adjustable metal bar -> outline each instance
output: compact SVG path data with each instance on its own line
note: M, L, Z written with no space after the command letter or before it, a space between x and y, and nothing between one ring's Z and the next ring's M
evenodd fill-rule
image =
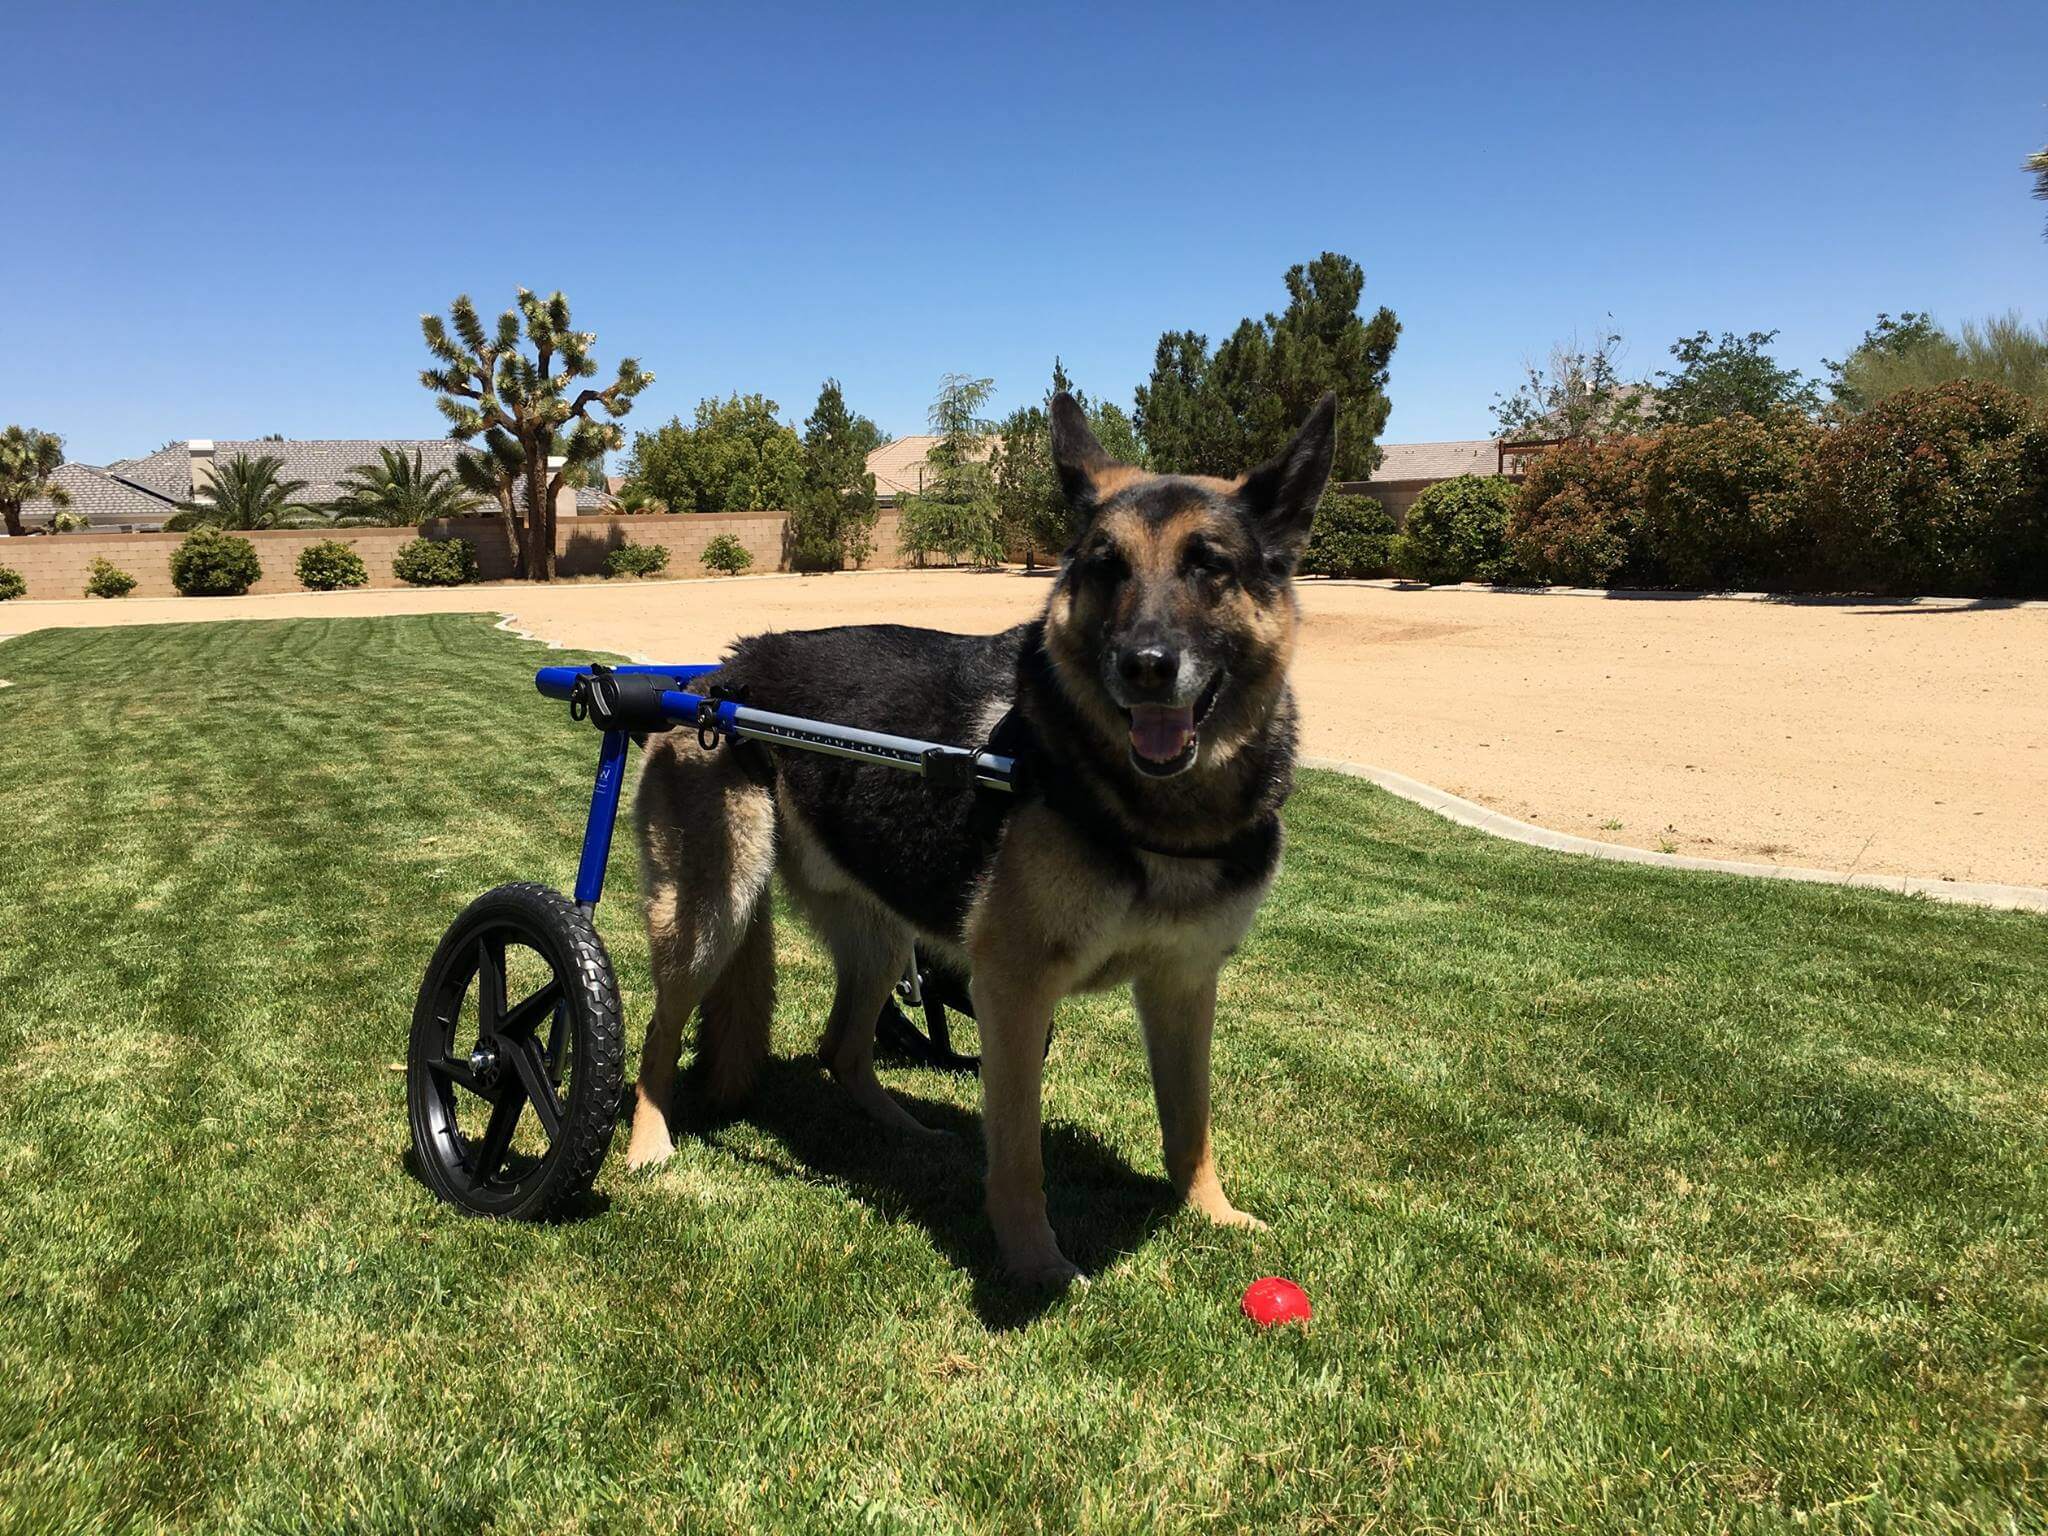
M710 698L683 687L663 690L659 703L672 728L711 728L725 737L815 752L915 773L936 783L964 787L975 785L1003 791L1014 790L1015 760L1000 755L758 709L731 700ZM567 700L590 667L545 667L536 672L536 689L548 697ZM716 665L640 665L613 669L620 674L668 678L682 684L720 670Z

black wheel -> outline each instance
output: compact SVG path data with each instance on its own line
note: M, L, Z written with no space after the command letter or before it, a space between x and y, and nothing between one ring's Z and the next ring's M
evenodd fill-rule
M414 1152L423 1179L443 1199L479 1214L526 1219L545 1218L588 1190L606 1153L622 1096L624 1042L620 1003L608 955L590 920L562 894L535 884L509 884L475 900L446 931L428 967L416 1004L408 1061L408 1102Z

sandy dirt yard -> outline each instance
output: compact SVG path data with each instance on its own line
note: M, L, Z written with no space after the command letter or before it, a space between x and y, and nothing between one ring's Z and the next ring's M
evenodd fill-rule
M1880 602L1848 604L1522 594L1313 582L1301 587L1306 631L1296 670L1307 753L1394 770L1529 822L1608 841L1698 856L1976 881L2048 885L2048 605L1959 607ZM509 612L518 627L565 646L623 651L672 661L712 660L733 637L766 629L883 621L991 632L1034 614L1048 591L1043 575L923 572L676 582L356 592L213 600L17 603L0 610L0 634L48 626L461 611Z

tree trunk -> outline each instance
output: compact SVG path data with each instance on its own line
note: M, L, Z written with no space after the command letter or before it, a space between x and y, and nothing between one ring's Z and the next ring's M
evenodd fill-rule
M10 501L0 504L0 515L3 515L8 536L17 538L25 536L25 530L21 520L21 507L20 503Z
M547 499L547 438L542 438L538 444L529 443L527 450L527 516L528 578L538 581L552 581L555 575L554 528L553 509Z
M504 532L513 564L513 580L524 579L528 570L523 531L518 523L512 490L500 479L497 498Z

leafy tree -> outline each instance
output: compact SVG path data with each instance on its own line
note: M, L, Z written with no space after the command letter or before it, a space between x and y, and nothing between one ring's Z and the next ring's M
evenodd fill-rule
M1609 324L1586 350L1575 336L1553 346L1547 365L1524 364L1525 381L1510 395L1496 396L1493 408L1499 437L1508 440L1567 440L1627 434L1645 426L1647 388L1621 378L1618 365L1625 348L1622 335Z
M929 425L938 439L926 457L932 475L923 493L904 499L901 536L904 549L918 563L935 554L985 565L999 564L1002 556L1001 514L988 461L993 426L981 414L994 390L993 380L949 372L928 414Z
M848 411L839 381L827 378L803 433L802 485L794 501L788 527L793 565L807 569L832 569L863 564L873 551L873 528L879 518L874 477L865 467L874 434L873 423Z
M521 553L520 567L529 579L552 581L555 571L555 500L569 467L587 464L620 445L624 434L616 421L630 412L633 399L654 380L632 357L621 359L612 385L569 392L571 382L596 376L597 366L590 354L596 336L572 329L569 303L559 291L544 299L522 287L514 308L500 315L494 332L487 332L467 294L457 297L447 322L432 313L421 318L423 338L439 365L419 375L450 422L450 436L461 442L486 439L486 452L496 461L488 436L494 430L518 449L527 517L511 527ZM567 464L550 475L549 460L559 443ZM608 421L591 416L592 407L603 409ZM521 350L522 331L532 356Z
M1136 427L1154 468L1175 473L1234 474L1277 453L1326 390L1339 394L1334 479L1365 479L1380 460L1376 442L1388 416L1387 369L1401 329L1393 313L1382 306L1368 321L1357 313L1365 280L1361 266L1340 254L1325 252L1312 262L1290 268L1284 279L1290 298L1285 312L1256 321L1246 317L1211 357L1206 337L1193 331L1168 332L1159 339L1152 376L1136 393Z
M70 505L69 493L51 479L64 460L62 440L54 434L10 424L0 435L0 514L9 537L24 537L25 529L21 520L24 503L44 499L60 510Z
M2028 156L2025 169L2034 176L2035 183L2033 195L2038 199L2048 200L2048 146Z
M1067 543L1069 515L1050 453L1050 425L1046 411L1038 405L1016 408L998 427L989 466L1005 545L1024 547L1027 568L1033 566L1038 549L1059 550Z
M1838 406L1850 413L1866 410L1900 392L1928 390L1952 381L1969 380L1998 385L2028 398L2039 409L2048 409L2048 322L2029 327L2015 312L1979 323L1965 322L1953 336L1935 325L1926 314L1908 312L1895 320L1884 314L1847 360L1828 364L1835 376L1830 386Z
M1778 331L1753 331L1744 336L1724 332L1717 343L1703 330L1672 344L1670 351L1679 368L1658 372L1656 419L1683 425L1699 425L1737 414L1760 418L1788 410L1811 416L1820 408L1819 388L1796 370L1782 367L1765 350L1778 336Z
M205 527L231 531L320 526L328 520L316 509L292 504L292 497L305 488L307 482L282 478L283 460L275 455L236 454L215 466L211 483L198 489L192 500L179 503L180 511L165 522L165 528L174 532Z
M803 443L793 428L779 419L777 402L760 394L734 394L723 400L711 398L700 401L691 426L677 418L652 433L636 434L626 478L673 510L712 513L741 510L793 508L804 481Z
M1142 467L1147 466L1148 458L1132 417L1116 404L1105 400L1088 404L1084 408L1091 431L1110 458L1117 462Z
M452 517L475 508L480 499L464 487L455 470L441 467L426 470L421 452L416 448L410 456L389 448L379 448L380 464L359 466L338 482L343 495L332 508L338 525L418 526L429 519Z

